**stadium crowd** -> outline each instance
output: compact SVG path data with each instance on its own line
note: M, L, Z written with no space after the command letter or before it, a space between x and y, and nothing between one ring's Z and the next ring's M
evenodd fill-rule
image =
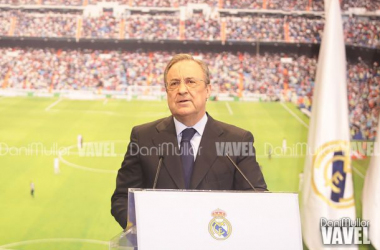
M133 2L132 6L145 7L174 7L173 5L173 1L167 0L133 0Z
M123 51L75 50L0 48L0 86L3 88L53 90L96 90L100 89L126 91L128 86L163 86L163 70L168 59L172 53L159 51L151 52L137 51L133 52ZM265 94L272 100L297 101L300 107L310 109L312 102L312 94L317 62L316 58L311 58L303 56L280 54L266 54L259 56L247 53L217 52L204 53L194 52L197 56L209 63L214 94L226 94L230 96L238 96L242 93ZM353 136L357 139L374 139L380 105L380 67L378 61L370 65L360 59L358 63L348 63L348 92L350 116L350 123Z
M278 10L283 10L287 11L296 10L294 11L302 10L306 10L308 5L309 5L309 2L304 0L293 0L289 1L275 0L268 0L267 7L267 9Z
M79 34L81 38L116 39L141 39L156 40L160 39L171 40L176 40L182 37L187 40L218 40L225 39L229 41L248 41L275 42L306 43L320 43L323 31L324 22L322 18L287 15L265 15L261 14L234 16L229 15L220 17L218 12L204 13L196 12L188 16L183 26L184 30L181 36L181 26L178 12L150 14L133 14L120 17L115 17L111 12L105 11L98 17L85 16L77 12L70 12L48 11L44 12L13 10L0 10L0 35L5 36L39 37L74 38ZM380 48L380 19L367 17L344 17L344 30L347 44L363 47ZM15 22L14 29L11 24L13 18ZM221 33L225 33L225 37L222 37ZM77 25L81 19L81 25ZM124 34L120 34L123 29Z
M226 31L227 36L227 40L244 41L284 41L284 18L275 17L258 16L246 15L248 16L234 17L226 17L227 26Z
M291 101L295 94L302 97L307 95L311 92L314 85L314 78L316 71L316 66L317 62L316 58L310 58L305 56L301 56L281 54L271 54L267 53L262 56L257 56L245 53L243 62L244 82L244 88L250 92L254 92L278 98L281 96L287 101Z
M311 6L311 10L314 11L324 11L324 0L313 0ZM345 0L341 0L343 1Z
M140 15L136 14L128 17L126 22L126 26L125 39L132 38L152 40L162 39L169 40L179 40L179 21L178 17L171 15Z
M81 6L83 5L83 1L81 0L0 0L0 4L19 5L52 5L71 6Z
M371 65L361 60L358 64L348 64L348 94L350 115L349 116L351 128L351 133L354 139L374 139L376 135L376 131L380 109L380 67L378 62L375 62Z
M83 19L82 33L81 37L86 38L91 38L112 39L118 39L120 38L119 34L120 30L120 18L115 18L111 13L105 12L99 17L87 17Z
M297 11L305 11L309 10L314 11L324 11L324 0L285 0L287 1L279 0L222 0L224 1L214 0L209 1L203 0L176 0L172 1L166 0L90 0L15 0L0 0L0 4L15 5L35 5L68 6L76 6L95 5L100 2L114 2L123 5L131 5L133 7L175 7L175 8L189 4L206 4L215 8L221 7L225 9L265 9L274 10ZM343 10L347 10L350 8L364 8L368 11L375 11L380 9L380 2L377 0L341 0L341 6Z
M82 0L82 5L95 5L99 3L106 3L108 2L117 3L121 5L129 5L130 0L87 0L87 3L86 0Z
M56 5L73 6L79 6L83 5L83 1L81 0L42 0L41 3L43 5Z
M201 13L195 13L185 21L185 26L186 31L185 34L185 40L221 40L220 34L221 26L218 18L211 15L204 15Z
M380 48L380 19L374 20L369 19L365 20L349 17L344 23L344 27L346 43L358 46Z
M41 13L25 12L21 12L23 13L18 15L17 24L14 33L15 36L32 37L75 37L77 26L77 19L80 15L70 14L66 14L54 12Z
M289 42L299 43L320 43L323 31L324 23L322 19L312 19L301 17L295 17L289 16L286 22L289 26ZM348 30L351 27L347 27Z
M1 79L3 84L11 88L34 89L46 89L50 88L59 90L68 89L91 89L99 86L103 86L110 89L114 89L118 86L125 84L125 79L124 62L128 62L130 58L121 56L116 52L102 53L101 51L83 50L65 50L43 49L1 49L1 60L7 73L5 79ZM145 55L139 54L140 58Z
M380 9L380 1L376 0L360 0L362 1L354 0L343 0L341 4L343 10L347 10L350 8L364 8L369 11L375 11Z
M218 6L219 0L212 0L208 1L202 0L176 0L172 1L166 0L142 0L144 1L137 0L133 0L133 2L132 6L145 7L176 7L185 6L189 4L204 4L208 5L212 7L216 7Z
M0 12L0 35L3 36L8 36L11 25L11 13L13 12L6 11L2 12L1 10Z
M226 0L225 2L224 0L224 4L223 8L230 9L261 9L263 5L263 1L261 0Z

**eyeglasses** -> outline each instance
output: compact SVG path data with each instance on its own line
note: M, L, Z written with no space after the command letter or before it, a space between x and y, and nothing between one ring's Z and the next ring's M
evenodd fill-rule
M185 78L184 81L185 84L188 89L191 89L196 87L202 82L204 82L204 80L195 78ZM177 79L173 79L175 80L171 80L167 85L167 89L170 90L174 90L178 89L181 83L181 80Z

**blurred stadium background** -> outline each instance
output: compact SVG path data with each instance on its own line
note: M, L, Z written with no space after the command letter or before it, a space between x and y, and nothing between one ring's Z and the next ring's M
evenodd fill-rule
M214 118L231 123L249 130L254 134L258 159L271 191L298 192L303 170L305 153L301 148L306 142L318 52L324 24L323 0L211 0L170 1L166 0L141 1L135 0L104 1L86 0L0 0L0 194L0 249L107 249L107 241L122 230L110 215L110 198L115 186L116 172L123 158L132 126L169 115L163 85L163 69L174 53L182 52L191 53L208 62L212 75L213 100L208 103L208 111ZM349 115L352 140L364 144L375 139L380 107L380 0L341 0L346 44ZM357 215L361 215L361 189L370 158L356 153L353 163ZM77 149L77 135L82 135L86 148L85 155ZM54 174L54 158L59 158L60 174ZM288 147L286 153L281 151L284 138ZM34 199L30 193L31 181L35 186ZM107 150L99 145L108 145Z

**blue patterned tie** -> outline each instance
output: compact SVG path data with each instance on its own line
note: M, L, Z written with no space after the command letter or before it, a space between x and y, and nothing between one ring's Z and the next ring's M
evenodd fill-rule
M190 143L190 141L196 132L196 130L192 128L188 128L182 131L182 137L180 146L181 148L181 157L183 170L184 174L185 184L186 189L188 189L189 188L194 164L194 152L192 147Z

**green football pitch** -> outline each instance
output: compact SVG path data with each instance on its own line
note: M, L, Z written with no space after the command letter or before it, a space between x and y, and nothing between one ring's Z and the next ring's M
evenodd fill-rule
M131 101L107 99L103 100L76 100L32 97L24 98L12 98L0 97L0 141L1 145L0 166L0 249L107 249L108 241L122 230L110 214L110 199L115 186L116 172L120 165L128 143L131 129L133 126L171 115L165 101ZM213 118L230 123L248 130L254 134L258 162L261 166L270 191L299 192L299 178L304 166L304 156L297 151L297 145L306 143L309 119L292 104L271 103L223 102L209 102L207 109ZM355 194L358 215L361 214L360 196L365 174L368 164L367 160L353 161ZM85 153L78 152L77 143L77 135L82 135L84 143L91 143L93 151L87 149ZM59 158L60 174L54 172L54 158ZM277 154L281 150L284 137L288 147L286 154ZM35 184L34 198L30 192L31 181ZM99 145L109 145L99 154ZM272 158L268 157L268 147L272 146Z

